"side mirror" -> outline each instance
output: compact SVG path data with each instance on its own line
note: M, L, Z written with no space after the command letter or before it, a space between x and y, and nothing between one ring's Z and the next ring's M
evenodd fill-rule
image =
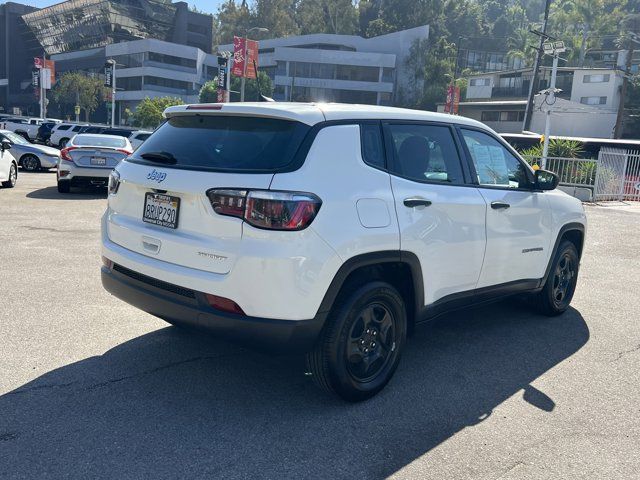
M554 190L558 186L559 182L559 177L555 173L545 170L540 169L535 171L535 188L539 190Z
M7 141L8 140L3 140L0 144L0 149L3 153L6 150L10 150L12 145L11 142Z

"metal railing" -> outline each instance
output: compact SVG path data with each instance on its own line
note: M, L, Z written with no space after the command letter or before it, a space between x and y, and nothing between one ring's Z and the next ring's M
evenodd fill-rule
M598 159L585 159L554 157L547 157L545 168L557 174L561 186L574 188L573 193L581 198L586 196L583 191L578 196L578 189L588 189L588 200L595 201L640 201L640 151L633 151L604 147L599 150ZM542 165L542 157L523 157L532 165Z

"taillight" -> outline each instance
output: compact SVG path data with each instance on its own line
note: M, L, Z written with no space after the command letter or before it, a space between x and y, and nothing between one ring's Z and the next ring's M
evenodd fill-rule
M78 147L66 147L61 150L61 159L67 161L73 161L70 155L69 156L69 152L77 148Z
M131 155L133 152L132 150L126 149L117 149L118 152L123 153L127 156Z
M236 314L245 315L245 314L241 307L231 300L227 298L214 295L210 294L205 294L206 299L210 306L218 310Z
M248 224L263 229L292 231L304 229L309 226L319 211L322 202L316 195L309 193L261 190L212 189L206 193L215 212L222 215L226 215L244 219Z
M113 169L110 173L108 181L108 193L111 194L115 195L117 192L119 188L120 182L120 175L118 171L114 170Z

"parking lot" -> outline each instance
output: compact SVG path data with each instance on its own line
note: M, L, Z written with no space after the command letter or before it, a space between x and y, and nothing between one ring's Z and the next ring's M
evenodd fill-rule
M56 191L54 173L21 173L15 189L0 189L0 478L186 478L384 478L482 479L638 478L640 459L640 205L587 206L589 229L573 308L558 318L545 318L512 301L444 316L417 330L391 383L379 396L360 404L347 404L316 389L304 372L302 358L266 356L207 336L179 330L108 295L100 284L99 220L107 200L103 192L62 195Z

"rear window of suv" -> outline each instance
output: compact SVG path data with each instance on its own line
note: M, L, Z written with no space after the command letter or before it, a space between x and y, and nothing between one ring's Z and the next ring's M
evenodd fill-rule
M189 169L240 172L271 172L279 170L290 164L310 127L299 122L277 119L254 117L207 115L172 116L138 149L130 160L155 165L162 162L164 166Z

